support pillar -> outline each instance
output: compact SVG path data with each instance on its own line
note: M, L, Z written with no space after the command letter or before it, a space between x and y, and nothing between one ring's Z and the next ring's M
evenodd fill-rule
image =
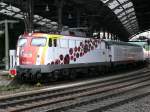
M0 25L3 24L5 25L5 70L8 70L9 68L9 36L8 27L8 23L15 24L13 23L18 23L18 21L12 20L2 20L4 21L0 21Z
M77 9L77 27L80 27L80 9Z
M109 31L109 40L112 40L111 33Z
M106 32L106 38L108 41L109 38L109 34L107 30Z
M9 53L8 55L9 49L9 41L8 28L8 22L9 21L5 20L5 69L8 70L9 68Z
M29 26L29 31L30 33L34 30L33 25L33 6L34 8L33 4L33 0L28 0L29 7L28 10L29 8L28 14L29 12L29 24L28 22Z
M114 34L110 33L110 39L113 40L113 35Z
M103 39L103 34L102 36L103 31L101 27L100 29L100 33L99 36L100 34L100 39Z
M106 39L106 34L104 33L106 33L104 28L103 30L103 39Z
M57 1L56 3L58 3L57 7L58 9L58 29L61 30L62 28L62 18L63 6L64 0L59 0L59 3L58 0Z

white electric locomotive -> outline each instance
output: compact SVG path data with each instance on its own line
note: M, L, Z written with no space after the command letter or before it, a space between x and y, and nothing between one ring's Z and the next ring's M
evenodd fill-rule
M119 41L105 40L98 39L94 38L88 38L76 36L67 36L55 34L37 33L28 33L30 34L25 34L20 36L18 40L17 49L17 64L16 69L17 73L16 76L21 79L26 79L37 80L41 78L42 77L47 77L50 79L56 80L57 78L66 77L74 78L76 75L78 70L90 70L91 68L95 68L99 71L104 71L104 69L112 69L112 67L116 67L117 65L121 65L142 63L144 62L143 51L142 47L138 45L128 43Z

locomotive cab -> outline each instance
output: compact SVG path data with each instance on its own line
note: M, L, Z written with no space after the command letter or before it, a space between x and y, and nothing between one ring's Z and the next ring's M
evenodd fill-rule
M57 45L57 38L50 37L47 35L37 34L39 35L35 34L37 35L33 34L35 35L26 35L22 36L18 39L17 48L17 66L22 65L43 65L47 64L46 61L47 53L51 53L52 55L51 54L51 59L53 58L53 54L52 53L54 52L53 47L56 47Z

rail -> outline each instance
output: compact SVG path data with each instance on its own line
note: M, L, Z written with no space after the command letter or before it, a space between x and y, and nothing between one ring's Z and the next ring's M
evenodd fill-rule
M95 108L97 106L95 106L91 108L84 108L87 110L93 109L93 111L100 108L100 109L104 110L110 106L107 105L115 106L113 105L118 104L118 103L113 101L116 101L123 103L136 98L145 96L150 94L148 90L143 93L139 92L135 92L138 94L132 94L131 91L140 91L140 90L145 88L149 88L150 84L150 71L148 70L144 70L142 71L128 74L124 74L118 77L114 76L105 80L94 81L91 83L84 83L86 84L70 87L65 87L53 90L45 89L40 91L29 93L12 96L13 95L6 97L0 97L0 111L3 112L9 111L10 112L23 111L36 110L46 111L44 112L62 111L62 110L66 111L72 108L72 106L75 110L77 107L85 107L92 104L97 103L97 104L103 102L103 104L99 104L99 107ZM105 105L105 100L109 99L109 98L116 99L112 101L110 99L109 103L110 104ZM115 97L123 97L122 94L125 94L129 97L124 97L123 100L118 99Z

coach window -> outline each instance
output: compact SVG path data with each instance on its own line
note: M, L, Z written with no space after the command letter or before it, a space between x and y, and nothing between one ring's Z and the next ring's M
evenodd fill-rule
M108 46L107 46L110 51L111 49L111 47L108 43Z
M79 46L81 41L76 40L76 46Z
M52 39L50 37L49 41L49 45L48 43L49 47L52 47Z
M60 47L63 48L68 48L69 44L68 46L69 43L69 40L67 39L60 39Z
M75 40L69 40L69 48L74 48L75 46Z
M108 49L109 49L109 44L107 43L105 43L105 48Z
M57 39L54 39L54 47L57 47Z

